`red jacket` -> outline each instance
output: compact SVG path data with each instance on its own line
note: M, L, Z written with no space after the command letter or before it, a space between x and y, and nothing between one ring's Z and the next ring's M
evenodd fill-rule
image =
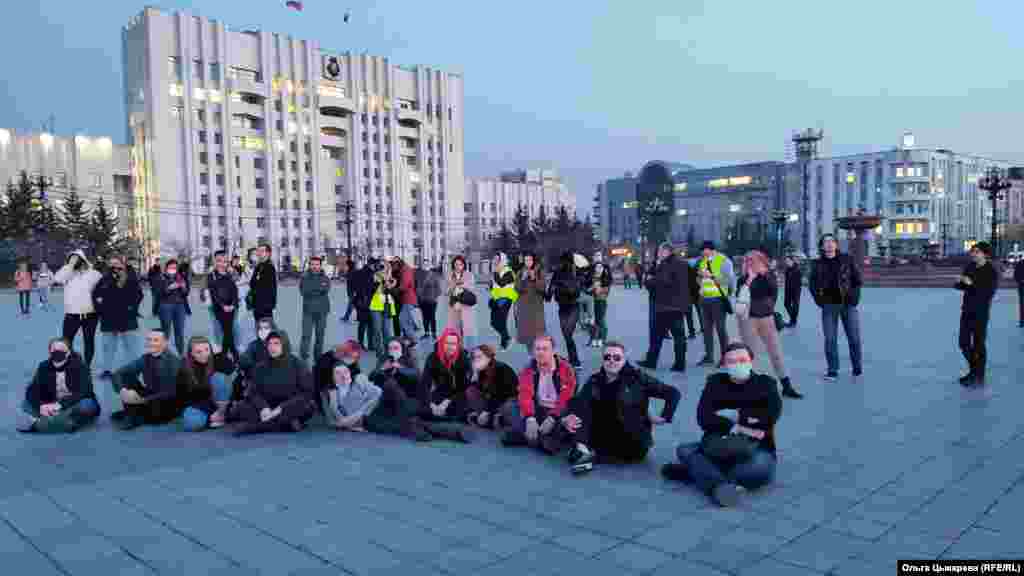
M556 417L565 412L570 401L575 394L576 386L575 372L566 360L555 355L556 368L553 375L555 387L559 392L558 400L556 406L549 414ZM524 419L535 415L536 410L536 391L539 384L540 373L537 368L536 361L532 361L529 366L523 369L519 375L518 392L518 398L521 414Z
M404 265L400 273L399 285L400 295L400 305L411 305L416 306L418 303L416 294L414 269L410 266Z

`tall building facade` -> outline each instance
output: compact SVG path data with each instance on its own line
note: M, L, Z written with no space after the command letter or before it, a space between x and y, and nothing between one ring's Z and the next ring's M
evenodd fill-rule
M219 248L238 252L262 242L270 243L280 264L299 265L312 255L343 251L350 247L359 255L398 255L410 261L439 262L463 235L464 174L463 121L463 82L461 76L423 66L401 67L382 57L333 52L312 41L266 31L227 29L224 24L184 12L168 13L148 7L126 25L122 34L127 136L133 162L134 227L154 256L186 252L203 258Z
M537 217L543 205L548 217L553 216L557 207L565 207L570 215L574 214L581 219L587 218L585 214L577 214L576 198L555 170L517 170L503 173L497 178L466 179L466 201L463 207L465 232L462 243L474 269L488 274L490 270L490 244L503 227L513 228L514 217L519 206L523 206L532 219Z
M0 185L16 184L24 172L34 183L44 179L47 186L47 200L60 207L68 190L75 189L88 207L94 206L102 198L107 209L118 219L125 233L132 216L131 175L128 146L114 145L110 137L92 137L85 135L67 137L41 132L19 132L9 129L0 129Z

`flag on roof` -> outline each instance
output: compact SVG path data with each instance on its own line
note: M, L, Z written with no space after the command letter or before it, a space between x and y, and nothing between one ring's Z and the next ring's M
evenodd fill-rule
M289 8L295 9L297 11L302 11L303 5L301 1L295 0L288 0L285 5Z

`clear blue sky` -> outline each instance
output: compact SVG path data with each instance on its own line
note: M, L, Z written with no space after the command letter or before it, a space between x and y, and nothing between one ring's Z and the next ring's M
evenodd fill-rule
M189 2L168 0L157 5L167 10L187 8L236 28L255 27L318 40L324 47L385 55L402 64L428 64L464 73L467 176L482 176L521 166L555 166L568 178L583 207L589 206L595 183L659 158L705 165L783 158L789 133L804 126L824 127L836 154L893 146L905 128L915 131L918 143L1019 161L1024 130L1024 1L937 2L916 0L806 1L660 0L478 1L306 0L302 14L284 8L284 0L212 0ZM4 1L4 32L0 37L0 126L36 130L49 114L55 114L58 133L81 131L124 139L120 28L145 4L126 0ZM346 9L353 11L349 25L340 21Z

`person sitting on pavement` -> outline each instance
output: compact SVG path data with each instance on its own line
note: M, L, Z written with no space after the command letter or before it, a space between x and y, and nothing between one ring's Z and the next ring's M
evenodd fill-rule
M418 398L418 389L420 376L416 363L416 359L412 352L412 347L404 344L402 340L395 338L387 343L387 352L385 356L378 360L378 365L368 378L383 389L386 382L391 381L400 388L407 397L414 399Z
M771 483L774 479L777 459L774 429L783 409L775 378L752 372L753 355L745 344L735 342L727 345L723 363L724 371L709 376L698 405L697 420L705 435L700 442L680 445L676 450L679 462L663 466L662 473L667 479L693 483L722 507L735 506L739 497L738 486L751 491ZM719 414L723 410L735 410L739 413L736 421Z
M22 432L57 433L69 433L77 431L95 421L101 412L93 387L91 372L77 353L71 352L69 344L62 338L54 338L48 343L49 358L38 365L32 380L26 390L19 417L17 429Z
M248 344L245 351L238 357L236 374L232 386L231 402L239 402L244 394L248 381L251 377L253 368L269 359L269 355L266 344L266 340L270 333L277 329L273 319L268 317L260 319L257 323L256 338Z
M112 414L111 419L117 427L123 430L130 430L145 424L165 424L175 419L178 415L180 406L177 397L177 375L181 365L181 359L168 349L168 342L164 332L154 329L147 334L145 344L145 353L138 359L116 370L111 377L112 387L122 402L123 409Z
M359 364L363 348L354 339L349 339L324 353L317 358L312 371L314 392L320 412L326 415L322 400L324 391L333 388L334 377L334 371L337 365L343 364L349 368L350 374L354 379L362 372Z
M470 355L471 365L471 374L466 393L467 423L485 428L500 428L501 412L505 403L517 401L517 376L515 370L505 363L497 359L495 347L486 344L475 347Z
M340 430L367 432L366 421L378 406L382 393L381 388L371 382L365 374L358 374L354 379L347 365L338 363L334 368L332 386L321 393L327 425Z
M535 338L533 350L533 361L519 373L518 381L517 402L507 403L503 409L502 420L504 429L500 439L505 446L528 445L552 454L557 453L561 448L563 437L557 426L559 418L565 413L576 389L575 371L568 361L554 353L554 339L547 334Z
M560 420L577 445L575 451L570 451L570 463L574 473L588 472L593 467L592 460L605 461L635 462L643 460L653 445L653 426L671 422L682 395L676 388L661 382L627 362L625 345L612 341L605 344L602 368L591 376L578 393L569 403L568 414ZM662 399L664 403L660 416L649 415L649 406L652 398Z
M449 427L431 427L431 432L438 430L441 435L465 442L471 442L471 435L461 426L465 413L465 399L470 367L468 356L462 347L462 340L456 327L450 326L443 330L434 350L427 358L420 378L416 397L419 403L418 416L422 421L440 423L452 423Z
M241 422L235 430L236 435L272 432L297 432L303 429L315 412L311 376L302 361L290 352L289 340L284 332L274 331L267 336L266 342L269 358L254 368L243 400L232 408L234 413L232 419Z
M205 336L193 336L187 344L188 353L177 374L177 393L182 403L183 409L182 417L184 430L194 432L201 431L210 428L221 428L225 422L230 390L225 374L217 371L214 362L211 342Z

